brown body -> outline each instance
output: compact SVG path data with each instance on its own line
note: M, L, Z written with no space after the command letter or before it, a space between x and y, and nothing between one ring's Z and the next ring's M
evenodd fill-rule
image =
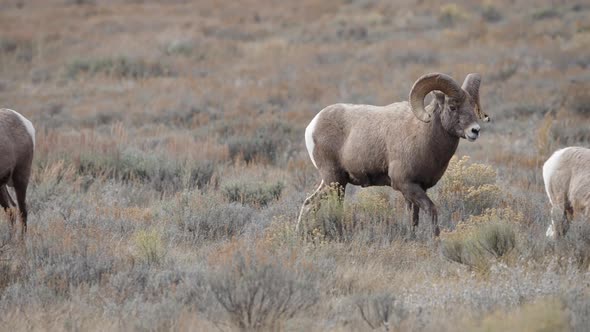
M34 149L34 130L31 123L16 112L6 109L0 109L0 204L10 215L11 224L14 224L14 216L10 211L11 208L17 206L7 190L7 186L14 187L22 224L22 234L26 233L27 223L27 219L26 194L31 171Z
M431 215L435 236L439 233L436 207L426 194L426 190L432 187L440 180L457 148L460 138L476 139L479 135L478 115L482 118L489 119L479 108L479 90L480 78L478 74L469 74L461 88L451 77L435 73L421 77L414 85L410 94L410 102L401 102L383 106L337 104L326 107L314 118L306 130L306 144L312 161L319 171L322 179L320 186L305 202L298 220L299 225L304 214L309 210L308 206L327 185L335 185L343 188L348 184L366 186L389 186L401 192L412 210L412 227L418 226L419 209L423 209ZM438 90L431 104L424 108L423 100L427 93Z
M323 142L316 145L313 155L322 178L328 183L348 183L365 187L370 186L390 186L400 191L408 181L420 185L424 190L433 187L442 176L459 143L459 137L450 134L443 129L441 114L442 105L435 101L428 107L434 114L433 121L426 123L420 121L411 113L408 102L401 102L382 107L363 105L348 105L338 104L327 107L318 116L318 122L312 138L317 142ZM382 137L395 137L399 140L383 140ZM430 160L423 164L421 160Z
M547 193L552 206L551 216L552 222L547 231L547 236L553 237L557 237L565 235L574 216L579 216L590 217L590 149L579 147L570 147L556 151L546 162L543 167L543 176Z

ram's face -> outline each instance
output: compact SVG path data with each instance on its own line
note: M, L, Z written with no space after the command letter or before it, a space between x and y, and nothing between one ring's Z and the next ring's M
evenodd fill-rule
M463 101L459 102L451 98L448 99L448 102L445 108L445 112L450 120L447 130L449 130L455 135L459 137L464 138L471 142L475 141L479 136L480 130L480 126L478 123L478 117L475 111L476 103L468 94Z

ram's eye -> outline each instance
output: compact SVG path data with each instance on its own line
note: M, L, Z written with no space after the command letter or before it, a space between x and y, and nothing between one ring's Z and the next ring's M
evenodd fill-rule
M451 111L456 111L457 109L457 107L455 106L449 106Z

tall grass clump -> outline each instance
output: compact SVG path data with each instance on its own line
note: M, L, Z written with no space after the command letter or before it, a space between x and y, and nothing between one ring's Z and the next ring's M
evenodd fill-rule
M222 187L222 192L227 199L232 202L238 202L242 204L246 204L260 207L264 207L270 203L279 199L284 188L284 184L280 181L268 183L264 182L238 181L226 183Z
M137 182L150 184L158 191L177 191L185 187L190 188L205 188L214 175L215 169L212 161L186 161L174 160L161 155L152 154L136 149L129 148L124 150L110 153L102 153L95 151L81 153L78 162L78 172L83 175L89 175L93 177L105 177L124 182Z
M160 233L155 229L149 230L141 230L136 233L134 237L134 243L137 256L142 260L149 265L159 264L164 259L165 253Z
M314 241L343 241L347 242L356 241L367 244L381 243L386 244L398 239L405 238L411 234L409 224L404 221L396 207L390 200L388 188L378 188L364 189L357 194L356 201L343 203L343 193L339 187L328 187L312 205L302 221L300 232L306 239Z
M161 210L161 217L174 223L181 232L181 237L195 243L201 243L204 241L215 241L232 238L241 235L252 221L255 216L255 210L248 206L233 202L229 202L217 194L202 192L198 190L193 190L177 194L175 198L163 204Z
M210 288L214 296L228 316L231 323L241 330L281 330L287 320L313 306L318 300L318 290L316 286L315 275L308 269L298 266L289 266L276 259L249 253L237 253L233 258L218 269L209 280Z
M171 76L173 71L159 63L153 63L142 59L138 59L121 56L112 58L104 58L78 59L71 62L66 66L66 76L72 80L82 75L87 75L91 76L98 75L103 75L116 78L137 79L153 77Z
M401 322L406 318L408 313L405 307L401 301L390 294L384 293L386 294L372 294L358 297L356 301L356 306L363 320L370 328L374 330L382 328L386 331L397 331Z
M232 136L226 142L228 147L229 155L232 159L239 159L248 163L256 161L259 162L267 162L274 164L286 159L291 153L293 148L289 146L296 131L293 127L286 123L278 121L274 121L257 129L254 134Z
M347 219L343 203L341 199L343 195L342 189L337 187L327 187L321 195L321 197L315 201L305 219L300 226L300 232L306 238L314 241L333 240L344 240L345 231Z

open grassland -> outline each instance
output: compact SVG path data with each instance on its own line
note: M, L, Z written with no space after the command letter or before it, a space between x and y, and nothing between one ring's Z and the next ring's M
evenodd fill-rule
M23 244L10 239L7 217L0 222L0 330L307 330L546 331L585 331L590 325L590 224L577 220L564 240L554 244L543 237L550 217L540 167L553 150L566 145L590 145L590 5L585 1L522 0L478 2L464 0L441 5L439 1L304 0L298 1L245 0L241 1L4 0L0 2L0 106L15 109L31 119L37 130L37 146L29 195L29 231ZM422 222L416 236L411 236L402 197L388 188L350 188L343 207L330 194L316 215L312 236L303 243L295 233L295 221L301 203L320 181L306 153L302 132L313 116L324 107L335 102L386 104L405 99L417 77L432 71L446 72L461 81L468 72L482 73L481 104L494 121L482 125L482 137L475 143L462 142L445 176L430 194L440 210L441 241L432 241L429 222Z

